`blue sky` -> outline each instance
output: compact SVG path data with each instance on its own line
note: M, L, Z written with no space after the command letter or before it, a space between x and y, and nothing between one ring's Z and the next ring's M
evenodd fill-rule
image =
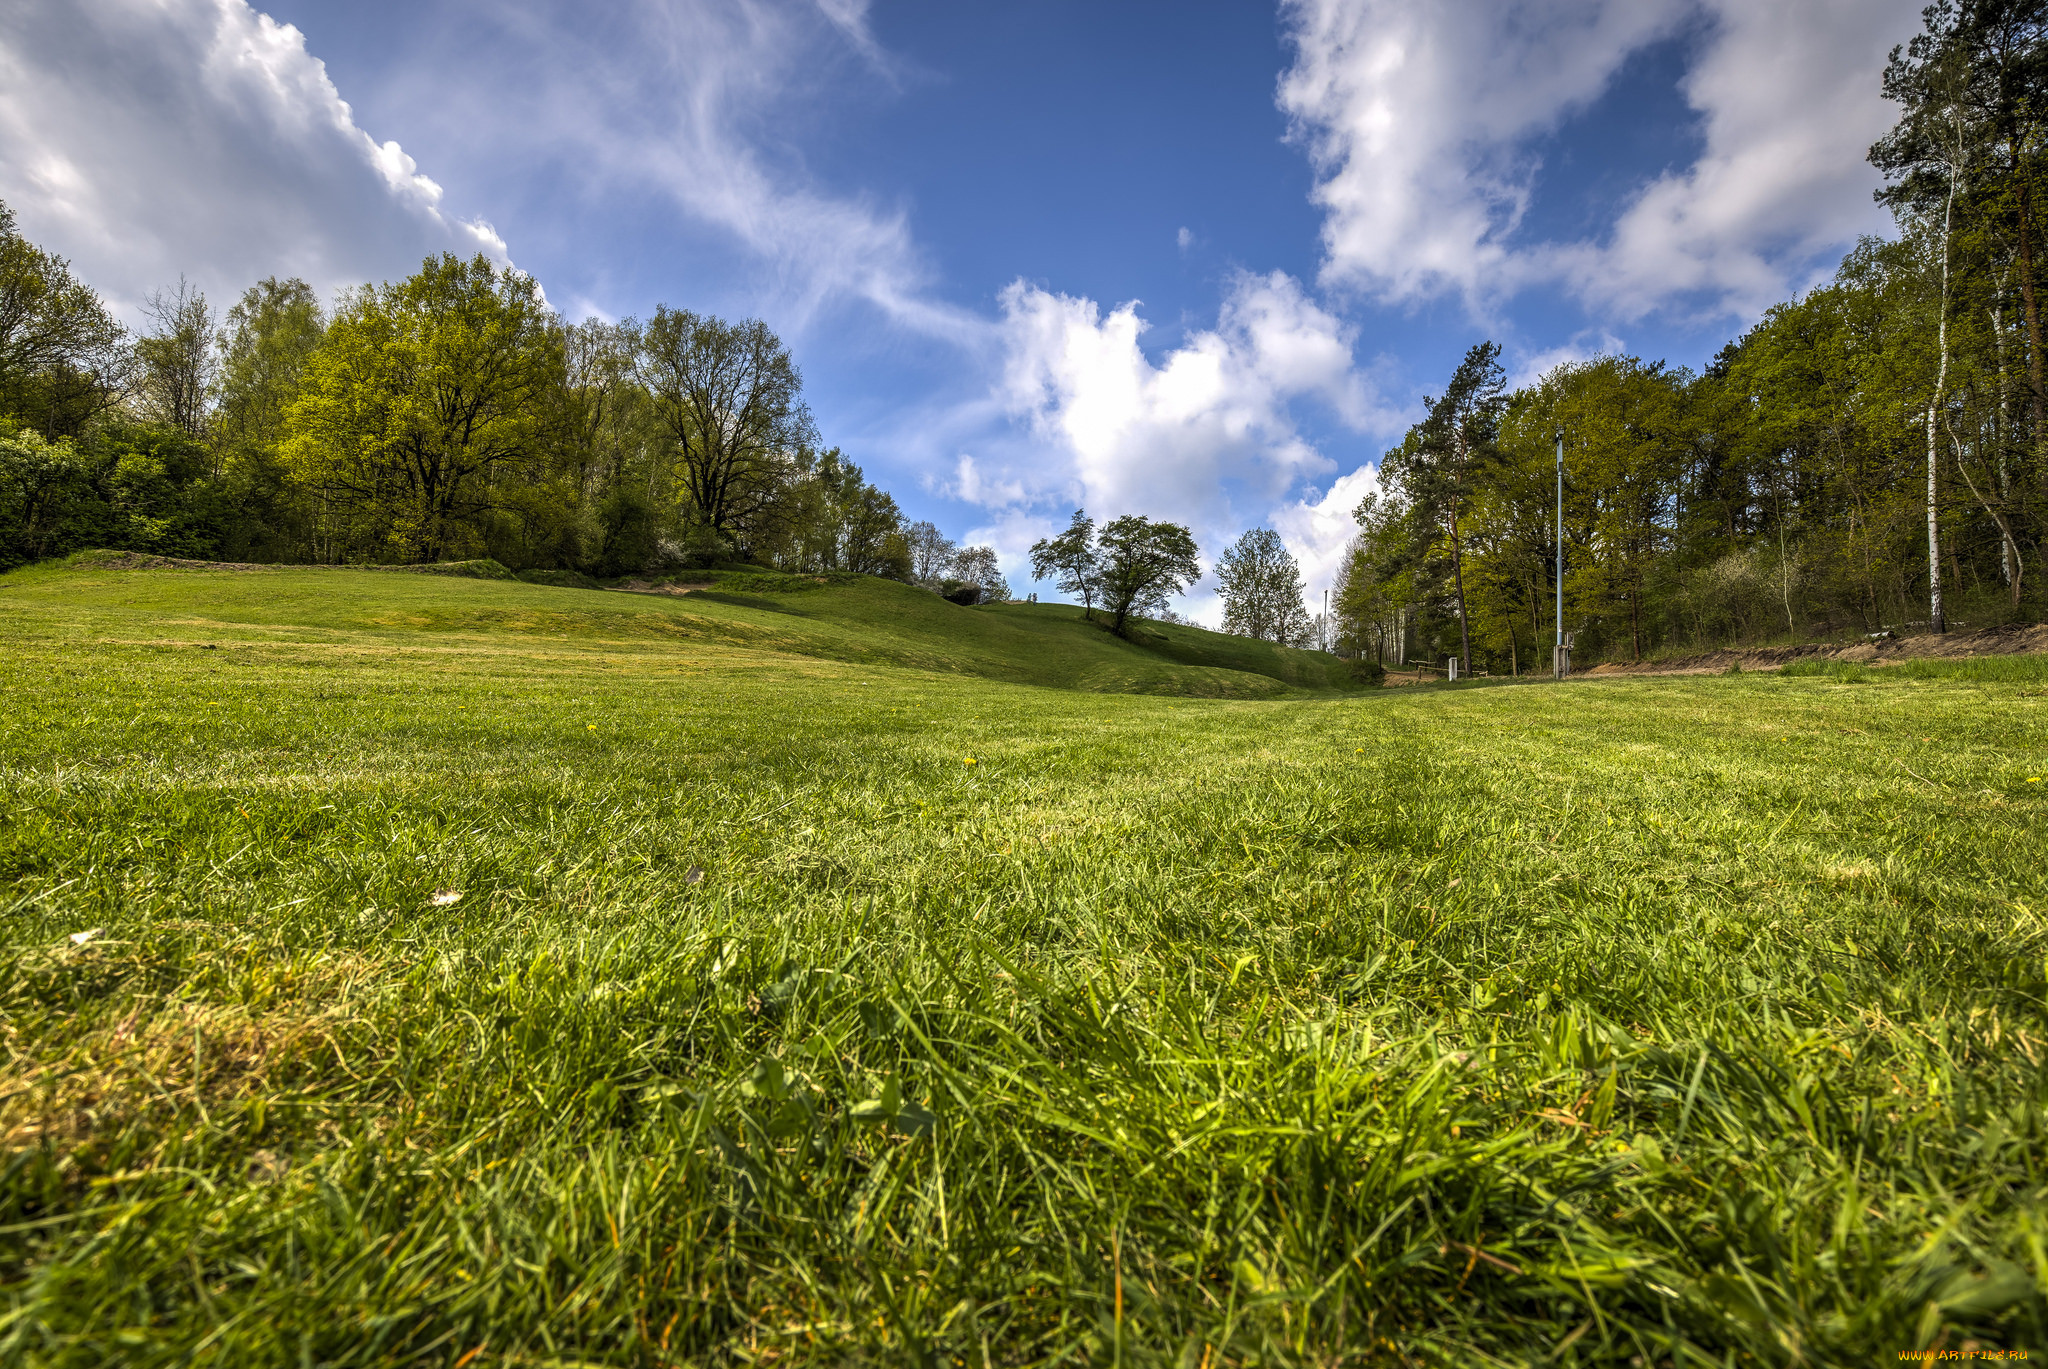
M1772 302L1824 275L1858 233L1886 230L1862 151L1890 122L1876 86L1886 50L1918 27L1918 0L1288 0L1284 4L1084 3L978 6L908 0L624 0L602 7L528 0L332 4L332 0L22 0L0 16L0 189L29 235L65 253L131 317L145 292L187 274L220 305L260 275L301 274L322 289L406 274L428 250L486 250L536 275L565 314L644 315L658 302L767 319L795 348L821 428L915 515L997 548L1020 584L1026 547L1077 504L1189 521L1211 557L1245 526L1279 527L1316 590L1329 578L1376 460L1472 341L1497 338L1519 379L1564 359L1620 350L1697 366Z

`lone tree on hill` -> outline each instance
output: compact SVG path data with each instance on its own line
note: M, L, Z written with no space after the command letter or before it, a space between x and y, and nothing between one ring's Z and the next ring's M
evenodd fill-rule
M1196 544L1189 530L1181 525L1153 521L1141 516L1127 515L1104 525L1096 542L1097 585L1106 609L1112 614L1112 631L1125 636L1128 617L1164 609L1171 596L1182 592L1201 576Z
M1259 528L1246 531L1220 558L1217 569L1224 601L1224 631L1284 645L1300 645L1310 634L1310 621L1304 602L1304 589L1297 563L1277 533L1270 529Z
M1471 671L1470 633L1463 573L1463 518L1499 457L1498 439L1506 402L1505 374L1498 361L1501 346L1490 341L1473 346L1459 366L1442 398L1427 400L1429 411L1423 422L1410 429L1401 446L1387 453L1382 468L1392 488L1409 502L1413 516L1445 538L1450 557L1455 602L1460 628L1460 672Z
M1010 588L1000 569L996 553L993 548L984 546L971 546L959 550L952 565L958 579L981 588L984 602L1007 602L1011 596Z
M1033 577L1039 580L1051 579L1061 592L1082 597L1085 616L1092 618L1093 605L1098 595L1099 567L1093 520L1077 509L1065 531L1052 538L1038 540L1030 550Z

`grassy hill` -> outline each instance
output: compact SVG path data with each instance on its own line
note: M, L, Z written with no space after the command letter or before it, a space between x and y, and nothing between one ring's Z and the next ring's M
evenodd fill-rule
M326 568L103 568L108 558L87 554L68 564L49 564L0 579L0 630L18 632L208 635L226 641L316 641L358 636L415 643L524 640L560 650L690 642L941 672L1087 691L1208 697L1273 698L1299 691L1345 691L1358 689L1348 665L1331 656L1175 625L1139 621L1128 642L1066 605L1006 604L964 609L923 590L867 576L826 583L781 576L740 577L730 583L773 589L735 592L717 586L680 596L537 586L516 581Z
M1153 651L1114 642L1054 608L960 611L880 586L662 599L372 572L108 572L47 568L0 578L0 1363L47 1366L1044 1365L1855 1365L2048 1343L2048 861L2048 669L2038 657L1854 671L1309 692L1260 673L1243 644L1167 629ZM1098 692L1104 686L1257 688L1272 699Z

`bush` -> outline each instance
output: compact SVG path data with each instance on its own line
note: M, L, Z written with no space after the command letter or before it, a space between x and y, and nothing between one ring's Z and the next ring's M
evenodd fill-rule
M1384 684L1387 673L1384 666L1376 660L1360 657L1350 662L1353 677L1361 683L1370 686L1379 686Z
M415 573L495 580L515 580L519 578L508 568L493 559L474 559L454 562L441 562L375 568Z
M588 589L598 589L603 588L598 581L580 572L569 570L523 570L515 573L515 578L525 583L553 587Z

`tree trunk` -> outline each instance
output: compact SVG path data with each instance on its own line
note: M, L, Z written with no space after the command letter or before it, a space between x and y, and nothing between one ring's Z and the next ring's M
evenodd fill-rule
M2000 531L2006 558L2005 566L2009 580L2012 604L2015 608L2019 606L2024 569L2023 561L2019 556L2016 538L2008 521L1986 496L1977 488L1970 474L1959 440L1951 429L1950 436L1958 470L1972 494Z
M2044 366L2042 329L2035 288L2031 234L2031 192L2015 143L2015 180L2018 186L2020 218L2019 234L2020 280L2023 309L2029 344L2029 369L2035 452L2043 494L2048 496L2048 382L2044 382ZM1951 204L1953 200L1953 181L1952 177Z
M1454 582L1456 594L1461 638L1460 668L1463 674L1470 675L1471 665L1466 599L1462 581L1462 550L1457 530L1457 517L1454 509L1450 523L1450 531L1454 564Z
M1947 318L1950 283L1950 239L1959 166L1952 161L1941 243L1942 267L1938 328L1939 365L1936 384L1927 413L1927 512L1930 588L1930 626L1936 634L1946 633L1942 594L1938 516L1938 460L1937 423L1948 367L1948 341ZM2036 434L2039 441L2042 420L2041 395L2039 380L2040 357L2037 346L2034 353ZM2024 202L2022 210L2022 253L2027 254Z
M1631 585L1630 600L1632 650L1632 659L1635 664L1641 662L1640 604L1640 584Z

